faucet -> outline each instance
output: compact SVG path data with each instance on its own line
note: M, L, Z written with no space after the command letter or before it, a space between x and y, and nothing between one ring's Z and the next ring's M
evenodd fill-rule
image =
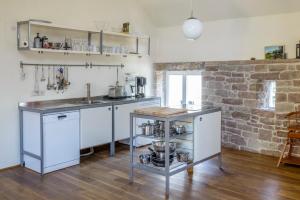
M87 100L90 105L92 103L91 98L91 84L89 83L86 84L87 88Z

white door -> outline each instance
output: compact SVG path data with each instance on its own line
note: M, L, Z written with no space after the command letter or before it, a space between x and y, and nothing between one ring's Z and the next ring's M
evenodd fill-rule
M130 137L130 113L137 109L149 107L160 106L160 100L155 100L151 101L148 101L136 103L120 105L115 106L115 117L114 121L115 125L115 141L126 139ZM145 120L141 120L137 119L135 124L140 124L145 122Z
M47 115L43 116L44 124L43 130L44 132L44 166L45 168L64 163L79 159L80 157L79 134L80 136L79 119L79 112L71 112L67 113L63 113Z
M112 108L113 107L110 106L106 107L101 107L84 109L80 110L81 118L81 149L87 148L109 143L112 142Z
M217 112L206 114L199 116L196 117L194 123L194 162L196 162L216 154L221 152L221 111Z

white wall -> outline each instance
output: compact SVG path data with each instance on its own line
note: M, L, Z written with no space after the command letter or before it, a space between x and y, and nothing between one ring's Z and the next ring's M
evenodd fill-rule
M81 63L90 62L106 64L112 63L116 64L123 63L127 66L121 72L133 72L147 77L149 81L148 88L148 94L150 94L152 75L152 63L151 58L147 57L142 58L132 57L125 58L113 57L109 58L97 56L88 57L84 55L70 55L66 56L58 54L46 54L40 55L36 53L28 52L18 52L16 44L16 21L32 19L45 19L60 24L86 28L95 28L94 21L99 20L109 21L113 27L129 20L136 30L152 35L153 27L134 0L53 0L49 1L33 0L20 1L18 0L0 0L0 89L1 93L0 102L0 168L3 168L15 165L19 163L19 135L18 112L18 102L23 101L32 101L44 99L54 99L74 97L81 97L86 94L84 84L91 81L92 87L92 95L102 95L107 93L108 86L115 83L116 79L116 71L111 69L94 69L90 70L80 69L71 69L69 73L71 84L70 88L63 95L48 91L44 97L33 97L32 94L34 82L33 79L33 68L24 69L27 75L25 81L20 81L20 75L19 62L22 60L26 62L75 63Z
M264 46L273 45L285 45L288 58L295 58L295 47L300 39L300 28L299 23L300 13L290 13L292 14L287 14L268 16L237 19L215 21L204 23L204 31L202 37L195 41L187 41L183 36L181 26L162 28L158 29L156 37L160 40L157 40L157 53L155 57L155 62L173 62L196 61L209 61L213 60L217 61L230 60L248 60L252 57L259 59L264 59Z

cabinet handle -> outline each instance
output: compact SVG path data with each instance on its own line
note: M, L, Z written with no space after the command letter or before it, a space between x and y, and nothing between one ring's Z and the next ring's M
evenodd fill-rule
M62 120L68 117L65 115L61 115L57 117L59 119L57 120Z
M115 107L116 110L118 110L118 107Z
M202 117L201 118L200 116L199 121L202 121Z
M111 111L111 108L109 106L108 110Z

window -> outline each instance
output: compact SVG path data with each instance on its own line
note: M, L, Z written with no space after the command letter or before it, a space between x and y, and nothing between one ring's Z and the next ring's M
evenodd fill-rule
M167 75L167 89L166 102L167 106L172 107L188 107L193 108L191 107L201 106L202 100L202 78L200 72L190 72L186 71L188 72L168 72Z
M276 81L265 81L263 85L264 85L263 94L262 96L263 100L263 108L268 109L275 109L276 95Z

